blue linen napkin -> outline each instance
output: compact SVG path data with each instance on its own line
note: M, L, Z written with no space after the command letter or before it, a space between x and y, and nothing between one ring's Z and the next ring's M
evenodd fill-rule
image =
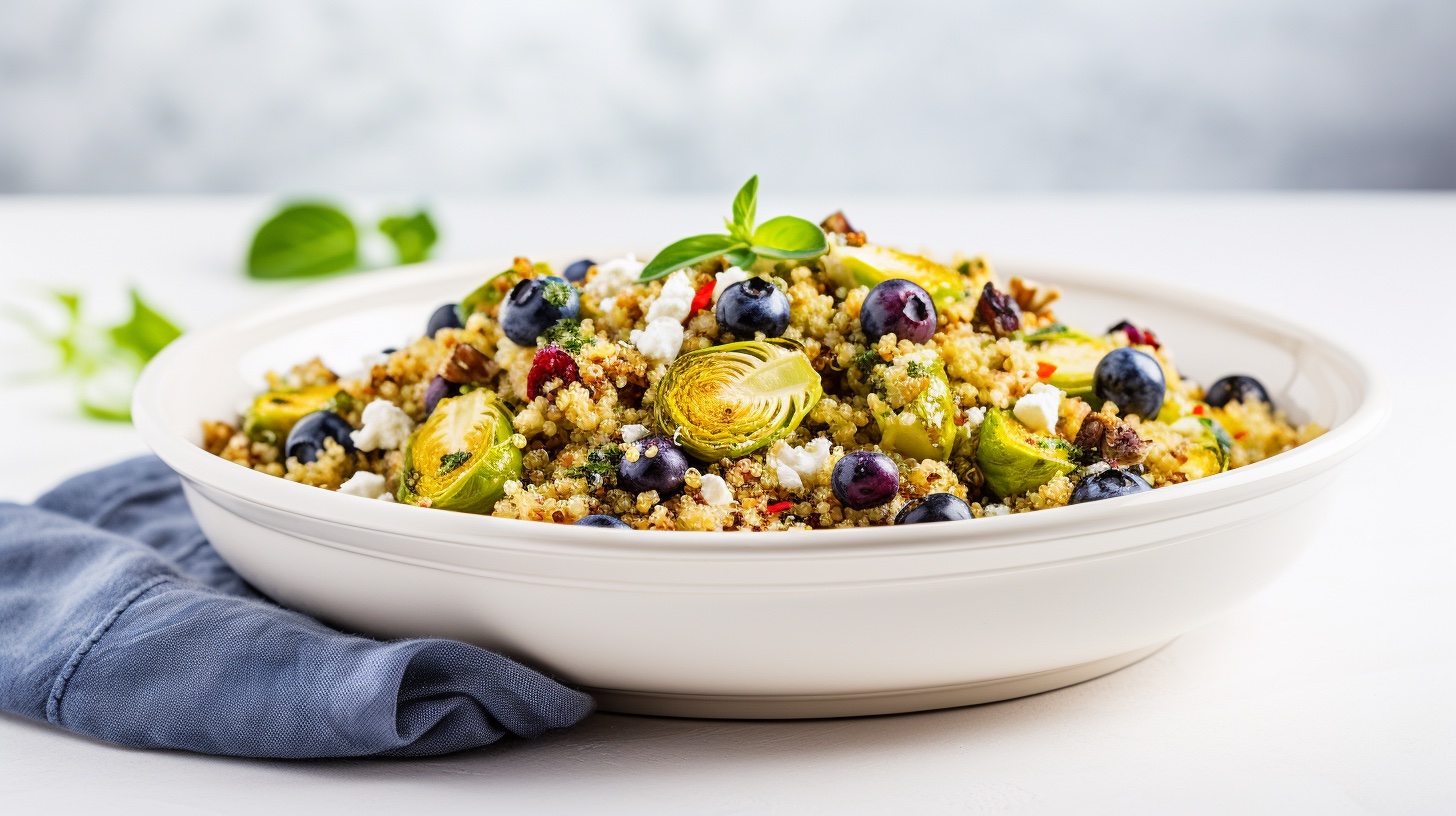
M531 737L578 722L592 711L592 699L497 654L441 638L383 642L337 632L302 614L280 608L258 595L210 547L188 511L177 476L155 457L143 457L73 478L28 506L0 502L0 709L49 722L69 730L118 744L250 757L299 758L375 755L434 755L491 744L508 735Z

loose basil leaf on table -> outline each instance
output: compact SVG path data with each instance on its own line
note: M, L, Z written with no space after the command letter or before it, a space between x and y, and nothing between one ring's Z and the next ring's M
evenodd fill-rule
M130 294L133 313L128 321L110 329L110 335L116 346L134 351L143 362L147 362L182 333L181 329L142 300L137 290L131 289Z
M410 216L395 215L387 217L380 221L378 228L396 247L399 264L410 264L425 261L438 238L438 233L428 212L422 210Z
M260 227L249 250L247 271L251 277L263 279L280 279L323 275L351 269L358 265L358 232L352 220L335 206L319 203L300 203L287 206Z

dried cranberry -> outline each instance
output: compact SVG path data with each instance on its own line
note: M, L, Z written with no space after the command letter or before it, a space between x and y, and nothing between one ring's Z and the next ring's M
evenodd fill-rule
M1074 440L1073 444L1094 459L1100 459L1103 440L1106 432L1106 426L1100 417L1094 414L1086 417L1083 421Z
M578 366L570 353L558 346L550 345L537 351L533 359L532 367L528 375L527 390L528 398L533 399L540 395L542 386L550 381L559 379L563 385L580 380Z
M1017 303L1008 295L996 289L991 283L987 283L983 289L981 297L977 305L977 313L981 320L985 322L997 336L1006 336L1018 330L1021 324L1021 310Z
M1127 320L1123 320L1109 329L1108 334L1120 331L1125 334L1130 344L1149 346L1155 349L1161 349L1161 345L1156 336L1151 330L1138 327Z

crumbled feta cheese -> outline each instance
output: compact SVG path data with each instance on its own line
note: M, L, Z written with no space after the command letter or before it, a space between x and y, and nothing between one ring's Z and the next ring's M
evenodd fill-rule
M629 443L634 443L647 436L650 435L650 431L646 426L639 424L630 424L622 427L622 437L624 442Z
M715 285L713 291L713 302L716 303L721 294L734 284L747 280L750 276L748 272L736 266L733 266L715 275Z
M656 300L651 304L645 318L648 323L660 320L672 320L681 322L688 317L696 291L688 274L684 271L678 271L669 276Z
M1201 423L1197 417L1192 416L1188 416L1179 419L1169 425L1170 429L1186 437L1201 437L1206 431L1206 427Z
M351 439L358 450L366 452L377 450L395 450L405 445L414 427L414 423L407 414L390 401L382 399L375 399L365 407L362 413L363 429L350 433Z
M733 493L724 479L716 475L709 474L701 477L700 491L704 501L713 506L724 506L734 503Z
M984 407L973 407L966 410L966 414L967 420L966 424L970 427L977 427L981 425L984 420L987 411Z
M600 299L612 296L637 281L646 264L637 260L634 254L629 253L625 258L613 260L602 264L598 264L596 274L584 284L583 291Z
M1104 461L1099 461L1083 468L1082 473L1083 478L1089 478L1097 475L1110 469L1110 465Z
M1029 394L1018 400L1013 409L1014 416L1031 429L1042 432L1050 432L1055 428L1062 396L1062 392L1053 386L1041 383L1032 386Z
M681 349L685 331L680 323L673 320L657 320L648 323L646 329L630 331L630 340L648 360L663 363L670 362L675 359Z
M829 456L830 446L828 439L816 438L806 445L795 447L781 441L777 443L767 456L767 463L775 472L782 487L791 490L801 489L805 484L804 480L813 478L821 471Z
M992 517L1005 516L1011 514L1011 510L1006 504L992 504L983 506L983 513L984 517Z
M356 471L350 478L339 487L338 492L349 495L358 496L371 499L387 497L393 499L385 490L385 478L380 475L366 471Z

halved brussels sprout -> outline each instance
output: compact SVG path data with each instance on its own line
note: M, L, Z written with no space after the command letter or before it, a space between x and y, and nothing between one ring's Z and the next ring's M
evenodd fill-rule
M936 306L940 307L962 299L966 292L966 278L951 269L924 257L874 245L855 247L832 244L825 258L825 267L830 277L840 284L849 287L866 286L871 288L888 279L906 279L922 287L931 297Z
M820 377L799 345L784 339L737 342L690 352L676 359L659 382L655 404L656 416L665 433L698 458L711 462L727 457L739 457L763 447L792 432L823 395Z
M922 374L928 378L928 385L912 400L898 410L891 408L889 403L877 395L871 402L875 420L881 431L881 448L917 459L949 460L959 428L955 423L955 402L943 364L937 359L934 363L917 362L912 364L922 367Z
M1056 323L1042 328L1020 334L1020 338L1029 344L1067 340L1071 340L1083 342L1092 341L1096 339L1079 330L1060 323Z
M296 423L304 416L321 410L344 411L351 406L352 398L336 384L328 384L287 391L271 391L258 396L243 414L242 430L251 440L271 444L281 444Z
M1098 363L1112 347L1104 340L1083 335L1079 338L1069 336L1038 343L1033 350L1037 363L1056 367L1043 381L1062 390L1070 397L1080 397L1091 403L1099 403L1094 394L1094 373Z
M1188 440L1189 444L1185 452L1187 459L1176 468L1191 480L1223 472L1229 469L1232 440L1225 429L1217 422L1207 417L1188 416L1171 423L1170 428Z
M405 451L405 460L398 497L401 502L463 512L489 513L502 495L505 481L521 478L522 453L510 440L514 432L511 414L490 390L476 389L459 396L441 400L427 421L413 432Z
M998 496L1003 498L1023 493L1037 488L1059 475L1070 473L1076 468L1077 448L1059 437L1038 435L1016 420L1007 411L989 408L980 429L977 458L986 486Z

